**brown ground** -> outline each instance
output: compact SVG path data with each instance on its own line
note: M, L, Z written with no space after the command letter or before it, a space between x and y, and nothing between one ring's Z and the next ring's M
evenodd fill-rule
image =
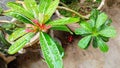
M80 49L77 45L79 38L76 38L74 42L70 44L68 44L65 52L65 56L63 60L64 62L64 68L120 68L120 41L119 43L120 39L120 34L119 36L120 32L120 0L108 0L106 5L105 5L103 10L110 16L111 19L112 17L113 23L113 27L114 25L117 31L117 37L113 39L109 39L111 40L108 42L110 48L109 52L104 54L105 53L101 53L98 49L94 49L92 46L88 49L86 50ZM48 68L45 62L44 64L44 61L40 61L43 59L38 59L39 57L39 55L31 54L27 53L31 56L27 57L24 56L18 58L22 58L18 61L22 61L22 63L19 63L17 60L16 62L20 64L19 67L20 68Z

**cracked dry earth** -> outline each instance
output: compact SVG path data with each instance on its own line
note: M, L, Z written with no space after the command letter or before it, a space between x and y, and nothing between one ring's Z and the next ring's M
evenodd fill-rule
M64 68L120 68L120 34L119 36L120 32L120 0L107 0L105 5L103 9L103 11L105 11L113 21L113 26L116 28L117 32L117 36L109 41L108 44L110 48L108 53L101 53L98 49L94 49L91 45L87 50L80 49L77 45L77 44L79 40L79 38L76 38L74 42L70 44L68 44L66 49L65 52L65 56L63 60L64 64ZM19 63L18 68L48 68L46 64L47 63L43 63L45 62L41 60L43 59L38 59L39 57L39 55L31 54L28 53L29 57L26 57L29 59L27 60L28 59L24 59L23 60L24 56L20 57L18 57L17 61L13 62L11 63L14 63L15 66L15 62L17 63L19 62ZM11 67L14 68L16 67ZM20 62L18 61L22 61Z

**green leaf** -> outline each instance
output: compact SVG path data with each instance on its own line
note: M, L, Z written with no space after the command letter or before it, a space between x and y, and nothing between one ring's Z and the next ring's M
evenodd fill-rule
M116 32L114 28L110 26L108 27L107 27L99 32L99 34L105 37L115 37L116 36Z
M104 42L108 42L109 41L109 37L100 36L100 37Z
M11 23L5 23L1 24L1 27L5 29L10 29L15 28L15 24Z
M0 16L1 14L3 11L3 10L0 6Z
M13 41L26 34L25 29L23 28L19 28L13 32L8 38L9 41Z
M81 39L78 43L78 45L79 47L84 49L87 48L90 42L92 36L90 35L88 36L87 36Z
M25 35L19 39L14 43L12 44L8 50L9 55L10 54L14 54L23 48L30 40L34 35L34 33L29 33Z
M92 28L90 24L91 23L85 22L87 21L82 21L80 24L81 28L83 28L88 31L92 32Z
M102 0L96 0L96 2L100 3Z
M69 28L65 25L60 25L56 26L52 26L51 29L53 30L57 30L69 32L72 34L73 34Z
M90 23L92 27L95 27L96 22L98 15L100 12L98 10L94 9L93 9L90 16Z
M103 25L106 21L108 17L105 13L101 13L100 16L99 14L96 22L96 28L98 28Z
M63 45L60 45L58 41L55 40L55 42L59 51L61 55L61 57L64 57L65 53L64 54L64 50L62 46Z
M24 23L33 24L33 22L29 19L23 15L19 13L15 12L6 12L8 13L4 13L6 14L4 15L11 16Z
M102 52L106 52L110 49L109 48L107 45L102 39L97 37L97 42L98 46Z
M79 21L79 18L73 18L69 17L71 18L64 18L53 21L46 23L52 26L60 25L64 25L74 23Z
M25 5L27 10L33 13L34 17L37 18L38 18L39 10L38 11L38 6L35 0L24 0ZM42 0L40 0L40 1L41 1Z
M112 21L113 20L109 19L105 22L105 25L109 25L107 26L111 25Z
M26 16L27 17L31 19L34 19L34 17L32 13L30 13L30 11L25 10L25 9L16 3L12 2L8 2L7 5L9 7L13 10L11 11L17 12L21 14Z
M93 37L93 39L92 43L94 48L97 48L98 46L96 37Z
M111 19L107 19L105 23L106 24L104 24L98 29L102 30L105 29L105 28L110 26L112 22L112 20Z
M78 35L86 35L91 34L91 32L87 30L86 30L83 28L76 28L75 30L75 34Z
M39 12L43 14L45 14L45 13L50 5L52 1L53 0L40 0L39 7Z
M48 16L44 14L46 13L46 12L52 1L53 0L40 0L39 7L39 13L40 11L39 16L39 21L43 23L45 23L44 18L48 18L44 16ZM46 22L47 22L47 21L46 20Z
M4 43L2 44L8 46L9 48L10 44L7 40L6 40L4 35L2 31L0 31L0 42Z
M55 0L53 1L52 1L50 5L46 11L45 16L45 21L43 22L47 22L51 17L55 11L58 6L59 2L59 0Z
M40 33L40 43L41 47L45 60L49 67L50 68L63 68L62 58L56 44L49 36L48 34L41 32Z

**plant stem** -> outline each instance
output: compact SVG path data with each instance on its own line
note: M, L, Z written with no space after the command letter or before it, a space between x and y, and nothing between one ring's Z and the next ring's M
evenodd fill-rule
M59 6L56 8L61 9L63 9L71 12L77 15L81 18L84 19L88 19L88 17L82 15L75 11L71 9L66 7Z
M65 3L61 2L59 3L65 7L68 7Z
M11 21L4 20L0 20L0 23L7 23Z
M8 48L11 44L5 39L5 37L2 31L0 31L0 38L3 44L5 44Z
M102 0L102 1L98 8L97 9L99 10L104 6L105 2L105 0Z
M55 12L58 17L60 18L64 18L65 17L61 15L57 9Z
M26 9L27 9L23 1L16 0L17 3L22 4L22 6Z

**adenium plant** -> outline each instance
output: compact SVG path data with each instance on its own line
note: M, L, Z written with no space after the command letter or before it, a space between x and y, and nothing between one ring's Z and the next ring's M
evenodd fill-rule
M13 42L9 49L8 48L8 53L10 54L14 54L18 52L20 50L28 43L29 43L32 38L33 37L38 33L39 33L39 37L40 45L44 58L49 67L50 68L62 68L63 66L62 60L62 56L59 51L58 46L61 46L53 40L47 33L47 31L51 29L66 31L70 32L71 31L67 28L66 24L75 23L73 22L78 22L79 20L79 18L73 18L71 17L58 19L56 20L52 20L50 19L53 14L55 11L59 3L59 0L40 0L40 2L38 5L35 0L25 0L20 2L22 2L22 5L18 3L12 2L10 2L6 5L11 8L10 9L10 10L4 13L5 15L13 17L20 21L27 26L25 27L16 29L8 38L9 41Z
M8 41L12 42L11 45L8 50L8 53L12 55L13 54L17 53L20 50L25 47L25 45L29 43L32 38L37 34L39 34L39 39L41 50L43 54L45 61L48 65L49 68L63 68L63 64L62 59L63 53L61 53L61 51L63 52L63 50L60 44L55 40L48 34L49 30L57 30L66 31L72 33L68 27L65 25L68 24L78 22L79 22L80 26L80 28L78 28L75 30L75 34L77 35L81 35L83 38L78 42L78 46L81 48L86 49L90 45L91 41L94 48L98 48L103 52L107 52L109 48L105 42L107 42L111 37L115 37L116 33L115 29L111 26L110 26L112 22L105 13L99 11L94 9L91 13L89 20L84 20L89 18L86 18L77 12L73 10L67 8L67 11L68 10L73 12L78 15L81 19L81 21L79 18L67 17L63 17L59 19L53 20L51 18L53 15L55 11L58 6L59 2L59 0L43 0L37 1L40 3L36 3L36 1L34 0L23 0L25 1L13 2L8 2L7 5L10 9L4 13L2 9L0 10L0 14L10 16L17 19L19 21L26 26L18 27L16 29L14 24L8 24L11 26L5 26L7 25L1 26L0 27L0 37L2 40L2 42L8 43L10 46L10 43L6 41L8 40ZM15 28L10 34L8 37L8 39L6 40L1 29L5 28L5 29L9 30L11 27L14 28ZM69 39L70 43L72 39L72 37L71 36ZM62 8L65 9L66 9L66 8ZM85 18L82 18L83 17Z
M115 29L111 26L110 25L112 22L105 13L101 12L98 11L98 10L94 10L91 12L91 16L89 21L88 22L86 21L81 21L80 24L81 28L77 28L75 31L76 35L80 35L84 37L78 42L78 46L81 48L86 49L90 44L91 41L93 46L95 48L99 47L99 49L103 52L107 52L109 48L108 47L106 43L104 43L108 41L110 37L115 37L116 33Z

